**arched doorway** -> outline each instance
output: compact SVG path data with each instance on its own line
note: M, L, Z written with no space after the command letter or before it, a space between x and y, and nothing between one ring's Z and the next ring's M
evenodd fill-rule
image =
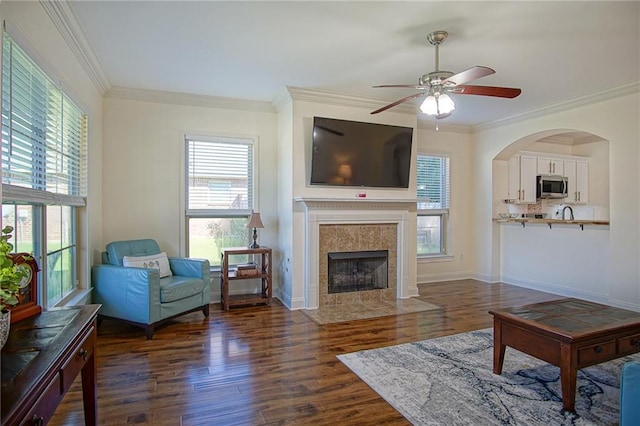
M608 222L610 201L609 194L609 142L598 135L572 129L551 129L526 136L505 147L493 160L493 217L497 225L493 227L494 255L498 256L494 266L500 280L507 283L568 296L608 295L608 288L603 288L608 279L606 266L609 261L610 246L608 225L583 227L570 222L548 223L529 219L563 219L558 215L568 205L576 220ZM526 157L529 173L518 176L522 179L534 179L534 183L528 182L535 192L538 175L554 173L554 169L539 169L556 161L555 175L575 174L567 178L576 180L574 161L584 161L587 165L587 191L581 200L539 198L535 196L518 200L518 195L509 188L513 173L509 166L515 157ZM496 219L501 212L518 214L518 222L504 222Z
M609 145L607 140L591 133L569 129L554 129L535 133L515 141L506 147L494 158L493 165L495 177L493 187L493 217L497 217L500 212L510 212L518 214L536 213L553 217L556 213L557 206L572 205L578 212L578 218L609 220ZM526 194L526 199L519 198L509 189L510 179L516 178L509 172L509 161L523 153L529 156L535 167L534 175L557 175L567 176L570 183L570 187L575 187L576 176L573 168L564 170L564 162L583 159L588 163L587 188L581 198L553 199L538 199L531 194ZM550 162L551 166L545 170L546 162ZM528 187L536 186L527 181Z

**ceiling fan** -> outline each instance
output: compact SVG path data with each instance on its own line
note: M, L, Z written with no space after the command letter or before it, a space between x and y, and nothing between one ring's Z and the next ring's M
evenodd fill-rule
M379 113L415 98L426 96L425 100L420 107L421 111L427 114L435 116L437 120L450 116L455 107L454 103L449 94L455 94L489 96L507 98L514 98L521 94L521 89L515 88L469 85L465 83L496 73L493 69L482 66L476 66L456 74L449 71L439 71L439 46L444 42L448 35L447 31L435 31L428 34L427 39L431 45L435 46L435 71L422 75L418 80L418 85L401 85L397 84L372 86L376 88L410 88L420 90L420 92L407 96L372 112L371 114Z

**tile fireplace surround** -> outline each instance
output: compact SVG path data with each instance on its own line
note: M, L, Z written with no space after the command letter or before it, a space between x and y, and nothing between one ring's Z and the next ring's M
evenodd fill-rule
M319 224L319 254L318 258L319 282L319 307L331 305L370 302L378 300L395 300L397 291L396 279L397 275L396 268L397 224L368 223L366 224ZM386 289L382 289L337 293L330 294L328 290L328 281L327 258L329 253L336 252L356 252L370 250L388 250L387 268L388 272L388 285Z
M415 201L399 200L361 200L296 198L294 201L303 203L305 207L305 263L306 267L305 286L305 309L315 309L322 306L354 303L377 300L390 300L403 299L418 295L417 284L409 285L408 274L408 228L409 208L415 205ZM387 289L373 290L350 293L328 294L327 275L327 253L337 251L358 251L361 250L389 250L389 280Z

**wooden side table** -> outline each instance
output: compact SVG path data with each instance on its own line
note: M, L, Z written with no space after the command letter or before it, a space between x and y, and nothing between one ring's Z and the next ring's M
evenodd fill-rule
M224 310L228 310L233 306L243 306L257 304L263 304L270 305L272 297L272 249L268 247L253 248L239 247L232 247L222 249L221 290L221 303ZM257 293L241 294L236 294L230 295L230 284L236 280L261 279L261 287ZM233 269L230 265L233 261L232 256L246 255L259 256L255 269L249 269L241 270Z

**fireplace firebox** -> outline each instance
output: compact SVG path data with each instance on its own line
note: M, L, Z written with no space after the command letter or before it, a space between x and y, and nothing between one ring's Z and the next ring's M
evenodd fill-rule
M388 250L378 250L374 251L336 252L328 253L328 293L340 293L384 289L388 288Z

